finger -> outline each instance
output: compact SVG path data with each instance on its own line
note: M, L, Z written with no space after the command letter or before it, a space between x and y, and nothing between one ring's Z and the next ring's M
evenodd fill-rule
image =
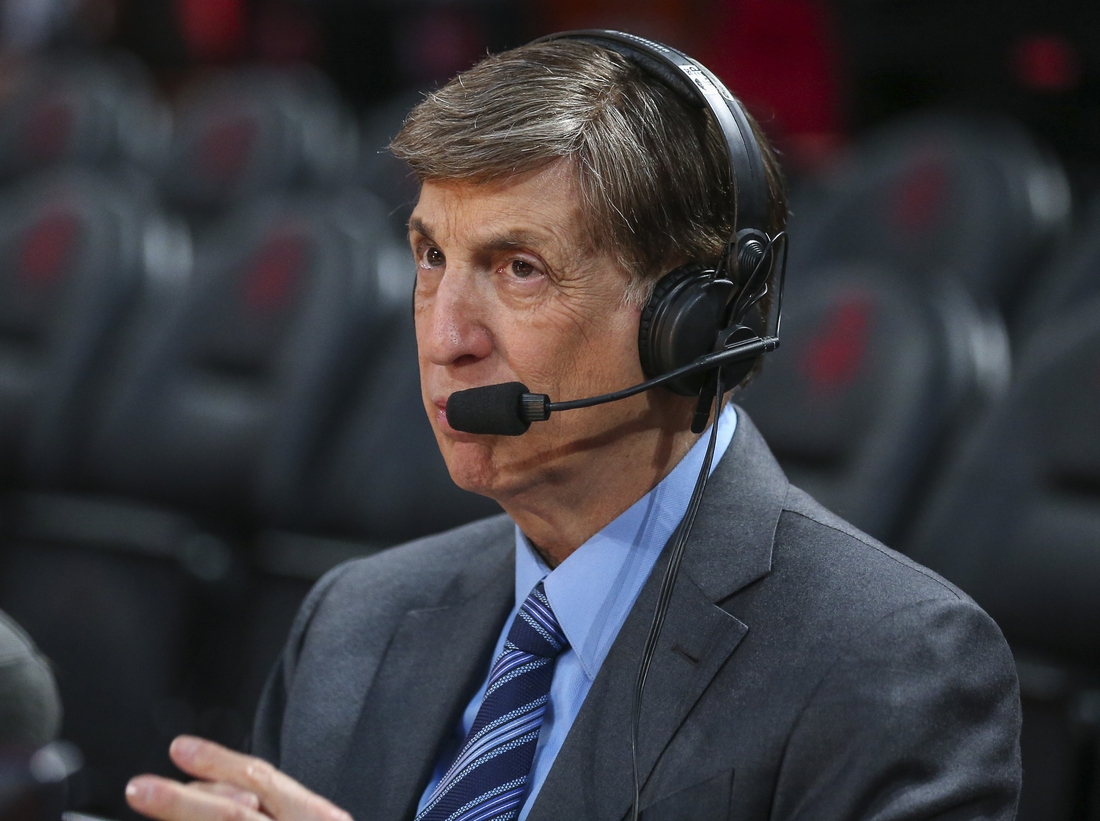
M254 810L260 810L261 804L259 797L254 793L224 782L216 782L194 781L187 785L198 790L221 796Z
M348 813L311 791L264 760L238 753L213 742L191 736L180 736L175 739L170 747L170 756L177 767L194 777L211 782L226 782L258 796L264 809L271 815L283 821L353 821Z
M268 817L228 798L160 777L146 775L133 778L126 787L126 799L132 809L158 821L272 821Z

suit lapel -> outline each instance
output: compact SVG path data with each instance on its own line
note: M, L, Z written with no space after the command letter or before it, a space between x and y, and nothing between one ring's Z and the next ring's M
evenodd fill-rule
M639 737L639 775L643 785L642 807L662 797L667 788L659 783L646 785L661 755L717 673L750 628L717 604L770 572L773 537L789 484L746 414L739 410L738 428L726 454L711 478L686 551L682 569L644 691ZM631 803L630 714L637 671L667 560L667 548L646 584L601 669L529 815L529 821L575 818L619 821Z
M468 700L488 669L495 640L514 601L514 553L510 543L502 559L500 551L492 550L495 560L470 567L438 606L408 611L393 636L377 675L367 695L341 773L336 804L347 809L357 820L410 818L421 790L428 781L443 739L454 729Z

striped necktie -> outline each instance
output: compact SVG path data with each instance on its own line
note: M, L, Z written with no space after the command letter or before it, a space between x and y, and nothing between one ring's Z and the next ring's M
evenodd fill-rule
M540 582L524 602L512 624L502 651L491 669L482 704L455 760L437 786L415 821L512 821L518 817L523 801L540 729L547 706L555 659L567 647L567 641L556 619Z

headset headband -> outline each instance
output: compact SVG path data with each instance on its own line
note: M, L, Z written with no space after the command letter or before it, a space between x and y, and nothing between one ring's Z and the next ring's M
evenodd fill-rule
M558 39L571 39L591 43L615 52L664 83L689 104L699 108L709 109L719 126L728 152L735 195L736 233L741 234L747 229L767 236L767 210L768 194L762 154L744 109L720 80L701 64L674 48L631 34L609 30L592 29L556 33L538 39L533 42L544 42ZM737 242L730 241L731 250Z

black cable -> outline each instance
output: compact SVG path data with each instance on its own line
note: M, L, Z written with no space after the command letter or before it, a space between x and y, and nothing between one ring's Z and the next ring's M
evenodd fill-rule
M677 530L676 537L661 584L658 600L644 648L633 695L631 729L631 750L633 785L633 794L629 821L638 821L640 797L640 782L638 768L638 740L642 695L667 613L687 541L696 518L707 482L716 445L719 418L722 408L724 387L719 369L717 377L714 411L711 432L703 462L685 514Z

